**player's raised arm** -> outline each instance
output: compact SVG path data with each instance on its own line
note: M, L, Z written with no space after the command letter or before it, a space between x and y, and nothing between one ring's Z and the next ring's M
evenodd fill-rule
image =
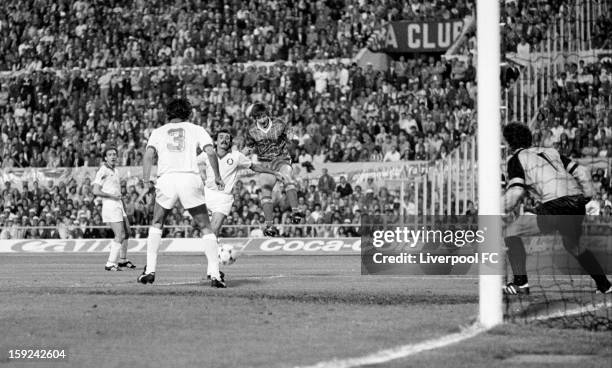
M584 166L580 165L575 161L565 156L561 155L560 156L564 166L568 173L572 175L580 185L583 192L584 197L589 199L595 195L596 191L591 178L587 170Z

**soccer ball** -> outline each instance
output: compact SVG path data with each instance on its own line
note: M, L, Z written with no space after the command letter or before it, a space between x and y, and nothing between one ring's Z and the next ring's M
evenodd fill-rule
M232 245L226 244L221 244L220 243L218 252L219 262L224 265L229 265L233 264L236 260L237 253L234 249Z

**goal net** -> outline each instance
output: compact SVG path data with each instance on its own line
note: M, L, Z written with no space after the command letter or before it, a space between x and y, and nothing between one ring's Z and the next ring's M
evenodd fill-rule
M587 275L572 255L565 249L560 234L536 234L523 239L527 256L526 269L529 279L530 295L504 295L503 300L504 320L508 322L538 324L559 328L581 328L597 330L612 330L612 295L595 294L595 285L591 277ZM419 226L430 225L438 218L470 216L477 210L478 172L476 138L467 138L447 157L431 164L428 169L402 179L386 180L385 185L399 194L401 222ZM612 208L602 216L587 216L584 222L581 243L593 252L608 275L612 273ZM595 175L610 176L612 162L608 159L578 160L578 162ZM505 268L504 282L512 282L512 271L509 262ZM524 215L531 204L527 202L520 205L519 214ZM502 245L504 239L498 239Z

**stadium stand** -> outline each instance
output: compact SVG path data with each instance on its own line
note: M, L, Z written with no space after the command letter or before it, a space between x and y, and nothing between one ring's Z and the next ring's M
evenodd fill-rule
M473 8L473 1L382 1L336 0L316 2L283 0L271 2L258 0L224 2L220 1L186 1L182 2L154 1L29 1L13 1L0 11L0 46L4 51L0 58L0 70L33 70L49 67L71 68L75 67L90 68L178 65L190 65L208 63L230 63L255 61L328 59L338 57L353 57L358 50L365 46L369 35L386 21L408 19L426 20L435 17L439 19L462 16Z
M0 10L0 45L6 51L0 58L0 70L12 70L0 74L0 165L3 171L22 168L98 167L104 146L118 146L121 166L141 166L142 150L151 130L164 120L162 108L172 96L190 97L196 108L194 120L212 132L229 127L235 134L237 148L241 148L245 124L244 111L250 102L261 99L271 105L273 114L290 121L294 134L293 161L308 172L323 162L433 160L446 157L464 138L472 135L475 127L475 71L472 58L444 59L425 57L393 60L387 73L334 58L352 57L376 27L389 20L461 17L473 10L473 1L364 2L354 0L316 3L300 2L293 11L287 2L238 1L229 3L188 1L181 4L162 2L77 2L18 1ZM8 182L0 187L3 192L0 221L3 237L104 237L106 229L87 229L86 225L103 225L89 183L77 187L75 181L41 186L37 195L28 194L28 188L11 188ZM359 220L351 210L397 212L399 194L355 187L352 195L337 197L333 191L316 195L309 185L299 186L308 215L306 223L346 224ZM258 201L255 193L240 193L230 225L257 224L261 214L255 210ZM145 189L126 186L123 197L133 225L146 224L150 216L150 199L143 205L134 199ZM322 229L285 227L283 235L310 235ZM52 226L37 233L14 234L18 226ZM187 225L190 221L177 209L170 225ZM287 221L281 210L285 197L276 198L278 223ZM333 236L350 235L351 228L328 228ZM228 227L224 236L247 235L243 229ZM191 236L176 229L170 236ZM314 63L307 60L320 58L329 60Z
M472 58L475 49L471 41L459 49L460 58L418 57L391 61L389 71L382 72L339 59L307 63L312 58L349 57L367 42L368 35L389 20L460 17L473 11L473 1L353 2L299 3L296 11L290 11L287 2L186 2L180 5L157 2L116 2L112 6L102 2L15 2L0 11L0 41L7 52L0 56L0 69L15 71L0 75L0 165L4 169L35 167L98 167L100 151L108 145L118 145L122 166L140 166L143 146L151 130L164 119L161 106L173 96L187 96L196 103L195 120L212 132L229 127L236 135L235 143L240 149L245 126L244 111L252 100L263 100L271 104L273 113L290 122L294 133L293 160L308 172L323 162L395 161L444 159L466 138L473 135L475 124L475 71ZM512 51L521 36L534 48L541 40L548 21L569 15L568 1L510 1L504 1L506 51ZM592 64L573 77L559 75L559 101L554 103L593 113L609 107L609 100L588 92L590 84L603 96L609 96L609 78L605 67ZM608 121L603 121L603 134L591 126L595 150L588 147L588 133L580 139L554 135L552 144L560 144L574 156L607 154ZM354 219L342 217L347 205L335 202L337 217L329 204L316 211L313 201L307 202L309 212L340 224ZM25 195L3 186L3 208L14 214L12 225L25 220L16 205ZM246 206L248 215L236 214L228 223L241 224L258 222L258 214L248 209L258 203L249 195L240 199L238 209ZM126 187L126 200L134 224L146 223L147 208L131 202L135 190ZM604 17L598 17L593 38L602 40L611 23ZM71 211L59 217L71 226L82 218L73 199ZM542 114L553 128L557 115L549 113L550 107ZM551 139L546 127L537 129L547 145ZM44 206L27 218L42 220ZM182 214L176 212L173 225L183 224ZM272 61L282 59L275 63L241 63L249 60ZM87 198L87 184L75 190ZM379 203L382 210L398 198L397 193L389 202ZM91 199L87 210L95 215L96 209ZM301 189L305 199L310 192L308 184ZM230 35L226 38L211 37L217 32ZM68 193L69 183L56 190ZM233 24L224 24L224 19L237 19ZM57 207L62 196L53 198Z
M0 133L1 137L0 158L2 167L54 167L97 166L99 153L106 143L118 146L122 165L139 165L143 146L151 130L164 119L161 107L170 98L177 95L189 97L196 107L195 121L213 132L221 128L230 128L236 135L239 148L245 127L244 111L251 101L262 100L270 104L274 114L290 122L295 132L295 162L299 161L299 147L311 156L314 162L371 161L406 159L434 159L444 151L450 151L463 135L470 135L474 126L475 71L470 58L467 63L456 59L444 61L424 57L419 59L399 60L385 73L366 67L340 63L246 66L239 64L198 67L122 70L74 71L70 72L46 71L6 76L0 79ZM400 155L387 155L396 146Z
M610 112L611 86L612 78L610 74L611 64L599 62L587 65L581 60L579 63L566 64L564 70L559 72L550 96L542 105L533 125L535 142L542 146L558 148L563 154L572 157L612 157L612 116Z
M5 183L0 200L0 228L4 228L0 233L0 239L39 238L103 238L109 236L101 218L101 202L93 196L90 182L87 178L80 187L74 182L53 184L48 188L35 182L22 188L13 188L10 182ZM399 192L371 184L365 189L360 186L351 187L342 177L337 185L330 176L327 182L303 180L299 185L299 205L306 215L304 225L345 225L324 227L318 226L290 226L289 212L280 211L288 206L284 191L275 194L275 220L284 236L314 236L339 237L357 234L361 212L399 216ZM226 221L226 225L253 225L252 229L258 228L263 221L263 213L259 204L260 190L254 179L247 183L239 180L234 189L235 202L231 214ZM154 200L154 185L145 185L141 181L136 185L121 185L127 215L132 225L146 225L150 223ZM191 220L186 211L175 208L168 220L168 237L198 237L198 230L191 229ZM248 237L249 226L230 226L223 229L223 236ZM133 237L146 237L146 226L134 230ZM39 230L27 230L22 228L31 226L46 227ZM88 228L89 224L101 228ZM141 204L140 197L144 199Z
M501 20L503 24L502 33L502 49L506 52L515 52L520 55L525 56L532 52L544 51L544 45L550 35L551 25L563 25L553 29L557 32L552 37L562 39L559 50L569 49L570 44L579 45L579 38L583 37L585 41L588 34L589 48L604 48L609 45L609 36L612 25L609 15L609 10L602 7L604 1L579 1L557 0L536 1L522 0L501 1ZM585 33L581 35L575 33L574 26L577 22L584 24L579 31ZM589 32L584 32L588 26Z

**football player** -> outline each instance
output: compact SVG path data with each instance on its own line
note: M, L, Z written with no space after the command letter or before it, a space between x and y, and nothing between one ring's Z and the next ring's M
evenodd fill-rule
M255 164L241 152L232 150L233 137L229 131L222 129L217 132L215 142L221 177L225 185L223 189L219 189L214 180L214 174L212 166L209 163L208 155L203 153L198 157L201 162L206 165L205 174L205 196L208 209L212 213L211 222L211 228L215 235L219 236L219 231L225 219L231 211L234 200L232 192L235 183L241 170L250 169L256 172L268 174L273 176L278 180L285 181L285 178L278 172L265 167L261 164Z
M508 187L504 195L504 208L506 213L511 213L523 197L528 194L533 198L539 200L540 204L536 209L536 216L530 215L520 216L506 227L505 240L508 256L514 277L514 281L503 287L506 294L529 294L529 287L526 269L526 252L521 237L557 232L561 234L563 246L579 263L595 282L598 293L612 293L612 286L600 264L592 252L580 243L583 221L586 213L585 206L594 192L593 184L585 169L572 160L559 154L557 150L550 148L532 147L532 134L527 126L517 123L512 123L504 127L503 135L510 148L512 155L507 163Z
M216 237L211 227L205 202L204 185L200 176L196 153L201 149L207 154L214 178L214 182L219 190L223 190L224 184L219 171L219 164L211 137L204 128L188 121L192 112L191 104L186 99L174 99L168 105L166 111L167 123L151 132L143 161L143 182L148 182L155 155L158 157L156 191L155 204L152 223L147 240L147 265L137 281L144 284L154 283L157 260L157 255L162 234L162 229L166 218L178 200L189 212L201 230L204 250L207 258L212 287L225 288L225 283L219 271L218 247Z
M283 120L270 118L267 106L260 101L247 108L246 115L253 123L247 132L245 154L256 153L259 161L263 167L279 173L286 178L286 193L289 204L292 209L291 219L293 223L300 223L305 215L298 210L298 198L295 178L294 178L288 146L290 142L291 130ZM266 224L263 235L270 236L279 236L279 231L273 225L274 216L272 196L272 191L279 178L272 173L260 173L259 177L262 193L261 203L265 218Z
M102 198L102 220L110 226L114 234L114 238L110 245L110 253L105 268L106 271L120 271L124 268L128 269L132 269L136 267L132 262L127 259L128 240L130 229L129 222L126 214L121 196L120 180L118 172L115 167L119 153L115 147L109 147L104 152L104 162L96 174L93 183L93 194Z

